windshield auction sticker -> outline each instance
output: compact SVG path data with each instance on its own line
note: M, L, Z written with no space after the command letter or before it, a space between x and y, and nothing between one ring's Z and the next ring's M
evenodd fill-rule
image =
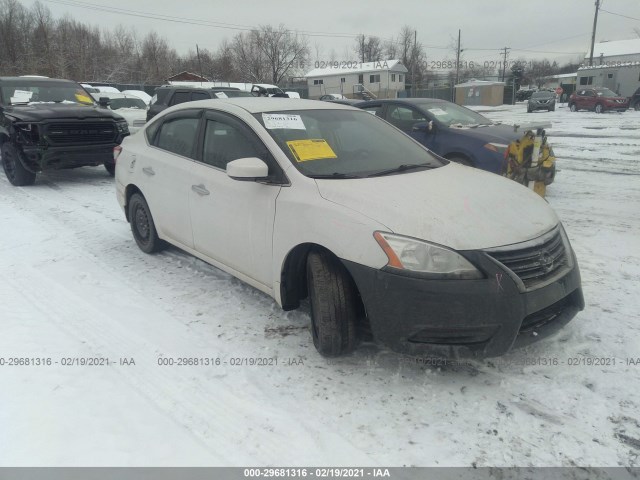
M284 129L307 130L301 118L300 115L290 114L269 114L263 113L262 116L265 128L270 129Z
M301 162L322 159L335 159L337 156L325 139L309 139L307 140L299 140L287 141L288 146L295 158L297 162Z
M16 89L13 95L10 99L11 104L12 103L16 103L29 102L34 92L30 91L20 90Z
M440 116L447 115L447 112L439 108L432 108L427 110L437 116Z

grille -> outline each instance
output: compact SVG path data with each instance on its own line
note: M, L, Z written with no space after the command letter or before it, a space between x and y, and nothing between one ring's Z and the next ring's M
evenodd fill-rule
M115 124L111 123L85 122L67 122L65 123L54 123L49 125L47 129L47 135L50 142L56 145L79 144L109 142L115 141L116 131Z
M492 257L514 273L517 277L521 279L527 289L532 289L541 285L563 273L568 264L567 253L560 230L557 228L541 238L531 246L526 245L521 248L488 251L487 253Z

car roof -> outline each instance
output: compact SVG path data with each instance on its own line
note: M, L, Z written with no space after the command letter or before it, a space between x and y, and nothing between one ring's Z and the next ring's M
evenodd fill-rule
M353 107L332 102L319 101L315 100L299 99L292 100L288 98L268 97L239 97L235 98L210 100L202 100L182 103L176 106L172 107L173 111L192 108L210 108L219 107L227 105L240 108L251 114L265 112L295 110L318 110L323 109L330 110L343 109L354 110Z
M363 106L364 104L379 103L393 103L391 102L403 103L413 105L419 105L439 103L453 103L448 101L440 99L434 98L398 98L394 99L389 99L369 100L363 101L363 105L358 106Z
M200 90L223 91L240 91L240 89L236 87L213 87L197 85L190 86L182 85L162 85L157 88L162 89L177 89L186 90L193 89Z
M139 98L132 94L119 93L113 92L95 92L94 94L100 96L98 97L117 98L134 98L140 100L142 100Z

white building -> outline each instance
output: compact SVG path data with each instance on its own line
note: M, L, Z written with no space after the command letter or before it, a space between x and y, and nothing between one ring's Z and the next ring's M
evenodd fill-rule
M611 65L618 62L635 62L640 61L640 38L626 40L602 42L594 44L593 57L593 65ZM590 51L587 51L584 63L586 67L589 63L589 59Z
M334 93L341 94L349 98L362 98L362 92L376 98L396 98L399 92L405 90L405 85L407 69L399 60L383 60L374 62L325 62L316 62L317 66L325 68L315 68L306 74L310 99L317 99L326 94Z

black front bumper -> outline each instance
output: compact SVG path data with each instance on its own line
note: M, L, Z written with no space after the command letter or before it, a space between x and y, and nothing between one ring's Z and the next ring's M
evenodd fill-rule
M56 146L57 147L47 146L46 148L36 145L25 145L20 148L24 155L23 160L27 168L33 171L38 171L73 168L87 166L97 166L105 164L113 164L113 148L119 143L113 143L94 145Z
M362 298L373 335L377 340L395 351L412 355L430 355L449 358L470 357L489 357L503 355L513 346L522 346L550 335L570 321L584 306L579 269L573 253L573 268L550 284L532 291L521 291L508 272L481 251L465 255L486 273L486 278L478 280L437 280L413 277L368 267L348 261L343 261L356 283Z

